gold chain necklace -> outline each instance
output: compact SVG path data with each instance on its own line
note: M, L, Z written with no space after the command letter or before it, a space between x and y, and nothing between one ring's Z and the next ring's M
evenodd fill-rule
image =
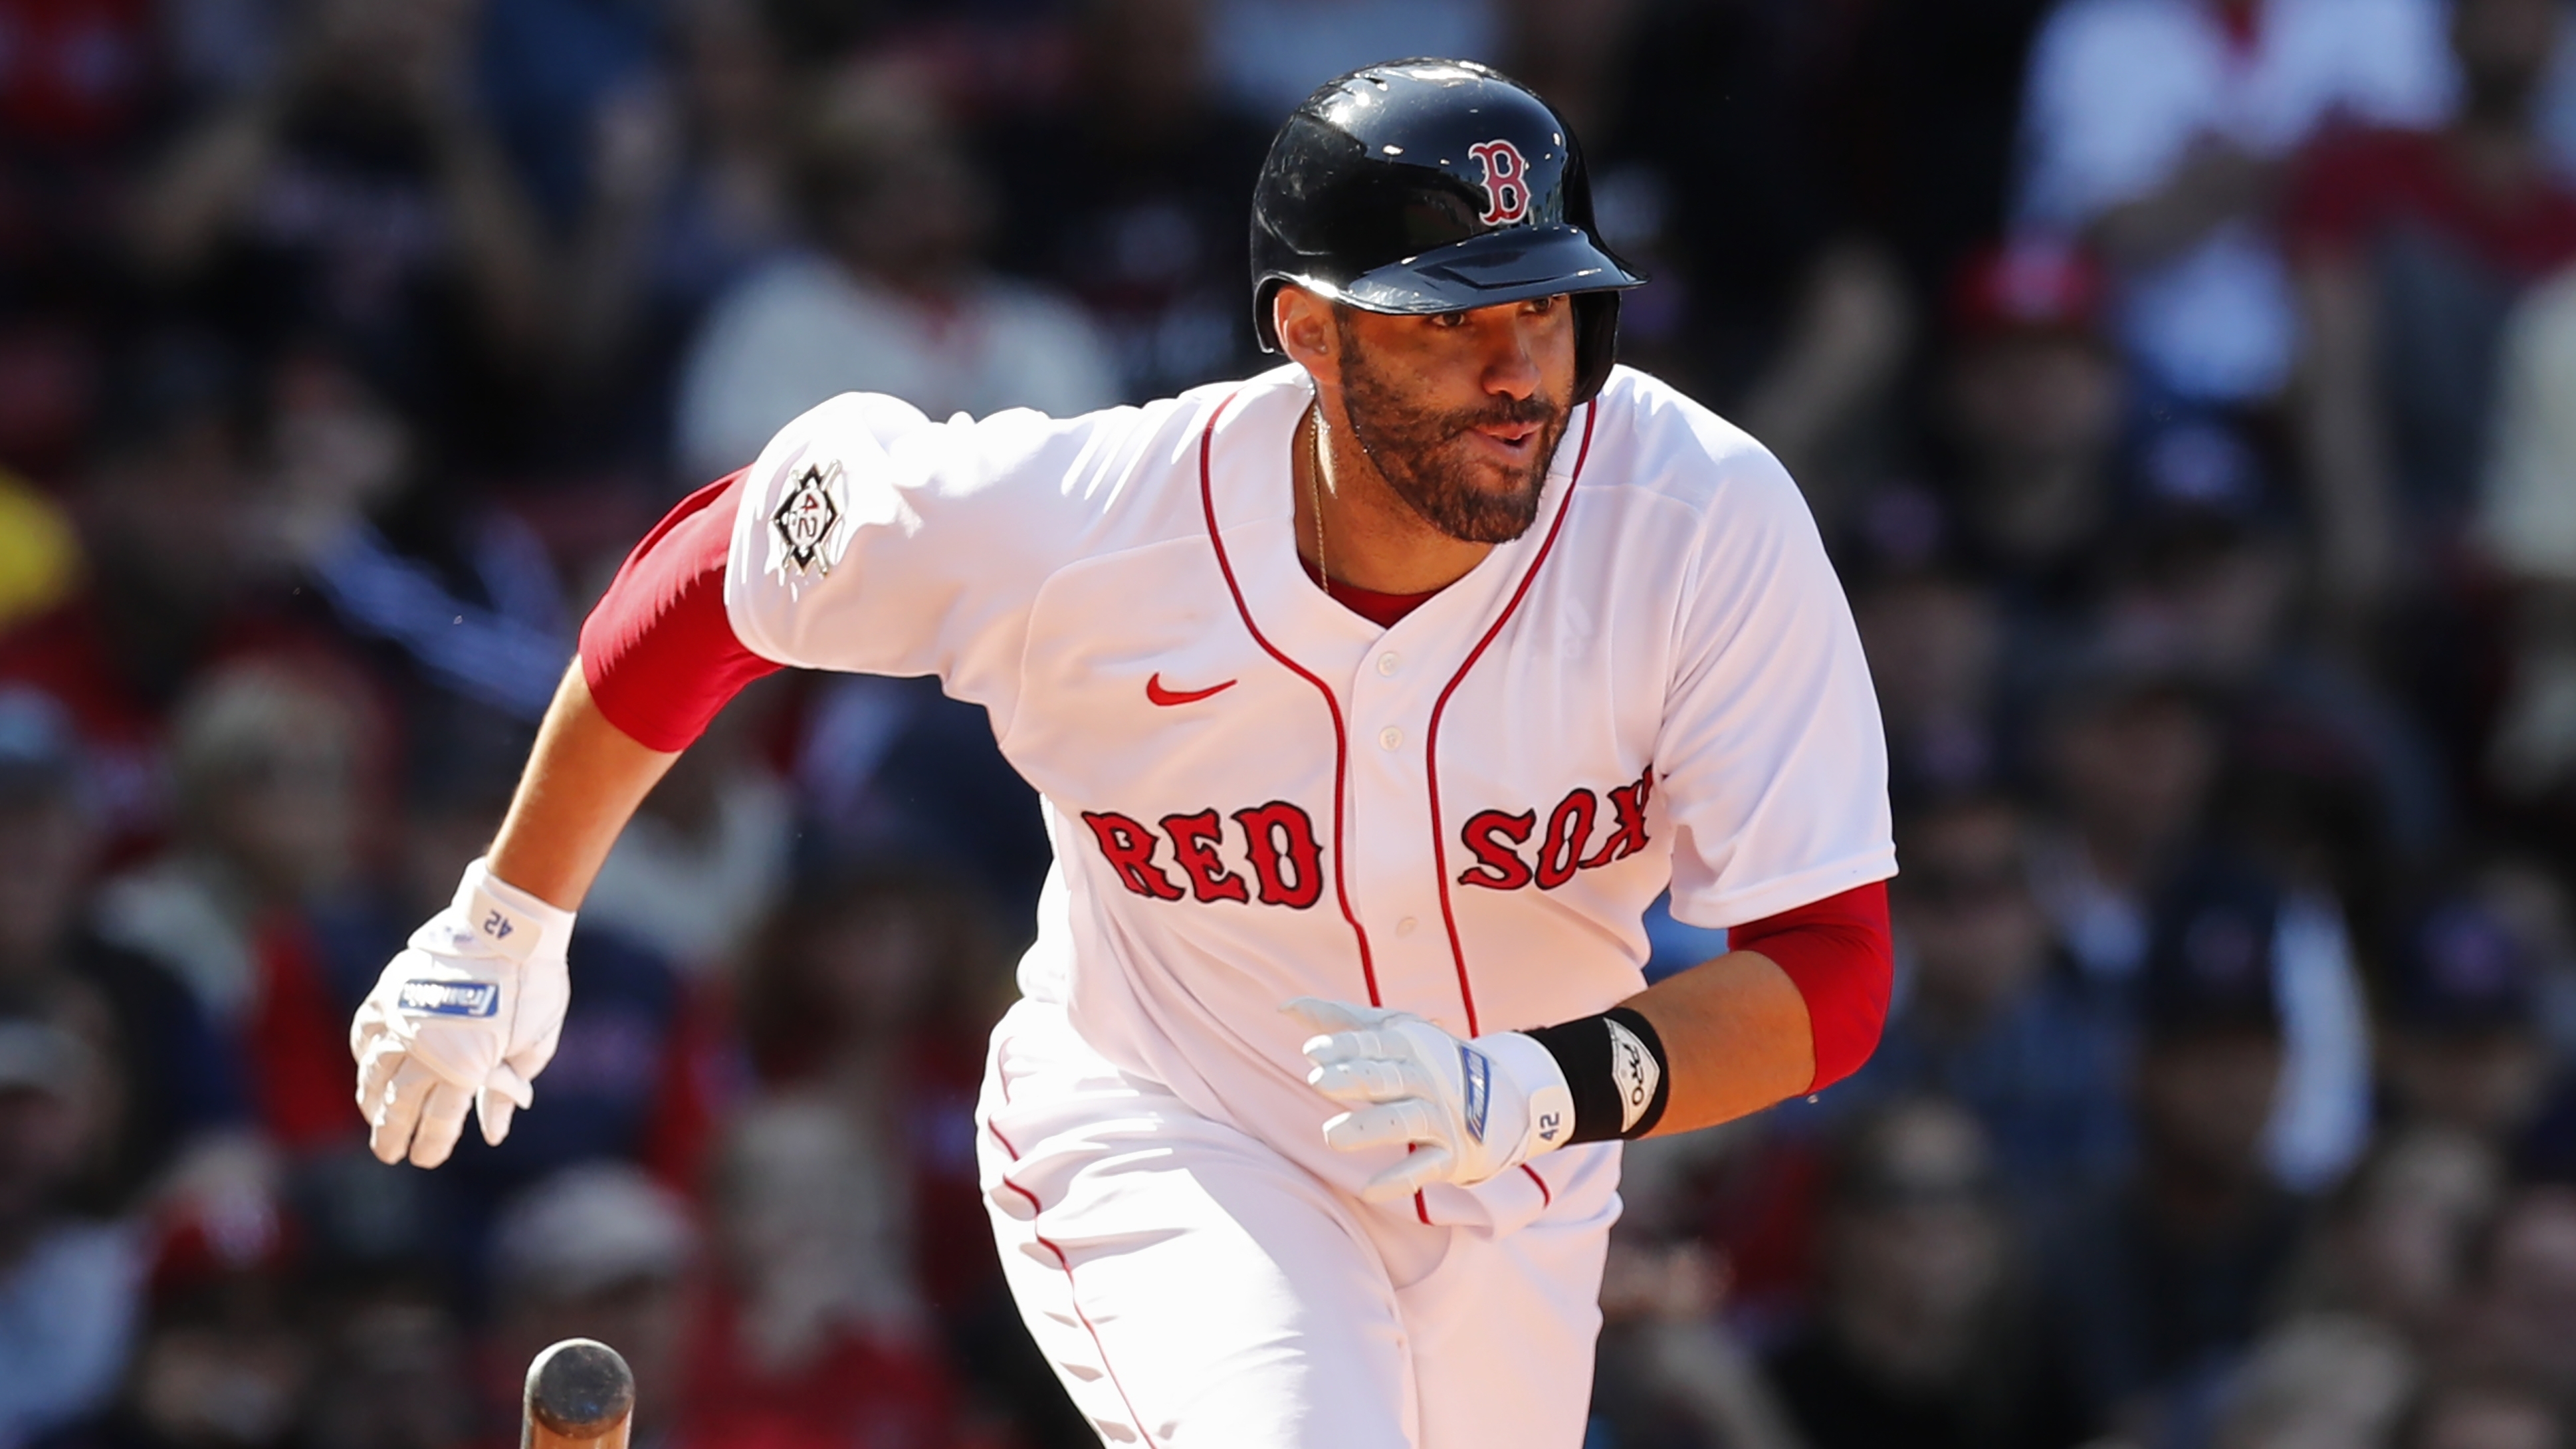
M1330 597L1329 575L1326 567L1325 554L1323 502L1323 459L1320 440L1321 428L1320 405L1309 413L1310 498L1315 517L1315 561L1319 584Z

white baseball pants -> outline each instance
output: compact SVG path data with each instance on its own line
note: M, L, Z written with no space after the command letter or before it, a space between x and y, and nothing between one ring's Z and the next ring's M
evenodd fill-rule
M982 1181L1007 1276L1025 1320L1073 1399L1108 1445L1237 1449L1577 1449L1583 1439L1599 1316L1597 1298L1615 1193L1582 1207L1563 1201L1510 1234L1421 1224L1403 1204L1383 1210L1341 1195L1252 1136L1198 1114L1159 1086L1119 1073L1077 1038L1058 1004L1021 1001L996 1031L979 1114ZM1336 1109L1318 1097L1317 1124Z

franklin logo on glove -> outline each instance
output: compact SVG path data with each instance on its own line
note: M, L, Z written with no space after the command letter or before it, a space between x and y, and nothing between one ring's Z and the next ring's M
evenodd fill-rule
M497 1015L499 1007L499 989L492 983L415 981L405 982L398 996L398 1005L405 1011L464 1017L491 1017Z

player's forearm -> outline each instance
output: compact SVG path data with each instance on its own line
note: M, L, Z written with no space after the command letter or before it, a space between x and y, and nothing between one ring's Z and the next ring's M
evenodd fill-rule
M1815 1055L1807 1006L1798 988L1780 966L1756 951L1736 950L1674 975L1623 1003L1653 1024L1666 1054L1670 1083L1666 1109L1649 1136L1686 1131L1734 1120L1806 1091L1814 1076Z
M1883 1008L1884 933L1867 929L1883 909L1884 889L1873 885L1736 929L1749 945L1703 963L1596 1015L1526 1030L1489 1033L1465 1042L1412 1013L1302 997L1285 1009L1316 1033L1304 1043L1310 1086L1352 1109L1323 1124L1328 1146L1362 1152L1402 1143L1414 1149L1367 1181L1360 1195L1375 1202L1417 1191L1432 1181L1480 1184L1537 1154L1576 1144L1694 1130L1745 1116L1850 1070L1876 1041L1877 1021L1868 1021L1866 1045L1843 1040L1837 1023L1872 1011L1835 998L1856 983ZM1836 982L1822 987L1808 979L1820 968ZM1767 942L1782 958L1750 947Z
M508 812L487 857L492 875L561 909L576 910L625 823L678 756L642 745L611 722L593 700L578 662L567 673L546 716Z
M748 651L734 635L723 601L723 582L740 474L690 494L640 542L582 626L579 659L561 684L487 864L497 877L562 909L576 909L625 823L673 762L742 686L778 667Z
M1570 1130L1562 1141L1581 1142L1686 1131L1735 1119L1794 1096L1817 1091L1857 1071L1875 1049L1884 1024L1894 970L1884 882L1873 882L1730 928L1732 950L1625 1000L1605 1013L1523 1032L1547 1050L1571 1102Z

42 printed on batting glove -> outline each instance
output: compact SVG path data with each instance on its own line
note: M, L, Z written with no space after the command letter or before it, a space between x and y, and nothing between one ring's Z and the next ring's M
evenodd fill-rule
M497 1146L506 1136L513 1113L532 1102L532 1082L555 1052L569 997L566 951L574 916L500 880L478 858L465 872L453 901L421 926L385 969L353 1020L350 1045L357 1064L357 1102L369 1125L371 1149L380 1160L433 1168L446 1160L460 1137L469 1107L477 1114L485 1141Z
M1506 1031L1464 1040L1411 1013L1300 997L1284 1009L1318 1034L1303 1044L1310 1085L1349 1108L1323 1124L1327 1144L1346 1153L1406 1145L1414 1150L1364 1183L1360 1194L1369 1201L1393 1201L1440 1182L1469 1186L1482 1183L1572 1139L1574 1098L1555 1056L1530 1035Z

